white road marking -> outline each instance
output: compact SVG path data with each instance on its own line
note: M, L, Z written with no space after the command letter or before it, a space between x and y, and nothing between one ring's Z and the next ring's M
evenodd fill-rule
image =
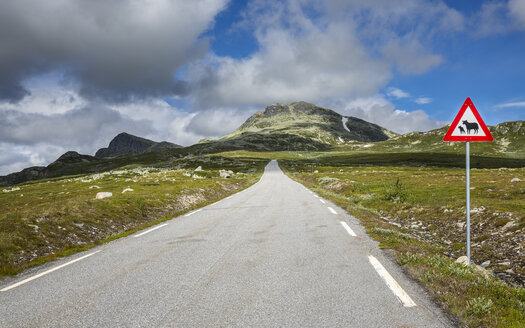
M189 216L201 211L203 209L200 209L196 210L192 212L186 214L185 217Z
M6 287L0 290L0 292L4 292L14 288L31 281L48 274L60 269L64 267L91 256L101 251L102 250L99 250L83 256L74 260L68 262L51 269L21 281Z
M346 222L342 221L340 221L340 222L343 227L350 235L355 237L356 235L354 231L350 228Z
M319 196L314 194L314 197L319 198Z
M160 225L148 230L143 232L133 236L136 238L142 236L148 233L165 226L169 224L167 223L163 223L165 224Z
M320 199L319 199L324 205L326 202L324 200Z
M401 287L377 259L374 256L370 255L368 257L370 262L374 268L390 289L394 294L401 302L405 307L412 307L417 306L410 297Z
M333 208L329 207L327 207L331 213L336 214L338 214Z

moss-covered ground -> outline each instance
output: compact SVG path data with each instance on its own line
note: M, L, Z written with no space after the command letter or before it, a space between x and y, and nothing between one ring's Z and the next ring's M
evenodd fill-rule
M29 267L78 251L84 250L100 243L124 236L146 227L177 216L183 213L211 203L249 186L258 180L267 161L258 159L239 159L233 160L220 157L194 158L177 162L175 167L154 168L135 165L101 173L51 179L3 188L0 192L0 277L15 274ZM101 200L94 197L100 192L111 192L112 196ZM229 178L220 178L219 169L233 172ZM203 170L194 171L199 165Z

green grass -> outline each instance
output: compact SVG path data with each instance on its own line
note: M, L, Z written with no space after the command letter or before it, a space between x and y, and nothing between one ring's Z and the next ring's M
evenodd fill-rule
M319 157L313 174L308 161L299 159L282 159L280 165L288 175L345 209L349 213L359 218L371 237L379 241L381 247L395 250L399 261L413 276L429 289L447 310L461 319L465 325L472 327L525 327L525 293L522 286L525 276L525 260L516 250L517 245L525 245L525 168L496 168L473 169L471 173L472 223L472 258L476 264L490 259L489 270L508 282L453 262L456 258L465 254L465 232L461 225L465 220L465 170L461 168L443 167L396 166L394 156L379 165L347 164L359 160L346 155ZM511 221L515 226L504 228ZM510 182L516 177L522 182Z
M254 159L227 159L219 157L211 158L193 158L183 161L178 161L173 168L145 168L137 165L99 174L58 178L3 188L0 192L0 277L15 274L27 268L124 236L162 221L170 219L183 213L211 203L249 186L258 180L267 161ZM220 178L218 170L223 168L236 173L229 179ZM96 192L113 192L113 197L102 199L95 199ZM131 192L121 193L126 188L132 188ZM194 172L199 165L204 171Z

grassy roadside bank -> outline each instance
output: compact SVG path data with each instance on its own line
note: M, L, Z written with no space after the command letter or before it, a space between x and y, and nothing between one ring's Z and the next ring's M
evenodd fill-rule
M328 163L315 167L314 174L311 166L292 160L280 160L280 166L290 177L335 203L360 220L370 236L380 242L380 247L394 250L399 264L431 292L447 311L458 317L466 325L472 327L525 327L525 289L521 287L525 273L524 253L525 211L523 204L525 192L525 169L481 169L472 171L472 233L473 259L477 264L484 263L487 270L470 268L454 262L456 258L465 253L464 215L464 170L456 168L361 166L332 166Z
M192 159L182 162L178 162L176 167L157 168L136 166L95 174L46 180L17 185L0 190L0 278L18 273L26 269L69 254L85 250L99 244L125 236L144 228L214 202L250 186L259 180L267 161L249 158L233 160L218 157ZM103 199L94 199L98 192L110 192L113 196Z

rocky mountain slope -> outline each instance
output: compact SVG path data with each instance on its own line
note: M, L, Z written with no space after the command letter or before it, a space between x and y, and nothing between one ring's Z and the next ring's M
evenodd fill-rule
M134 154L138 154L165 149L176 148L181 148L182 146L167 142L157 142L147 139L135 136L124 132L119 134L112 140L107 148L101 148L96 152L95 157L100 158L113 157Z
M272 104L254 114L234 132L223 137L219 140L229 140L245 136L257 134L264 136L274 134L288 134L298 136L303 138L330 145L340 144L351 141L374 142L387 140L397 134L379 126L354 117L343 116L329 109L321 107L305 102L296 102L288 104Z
M235 131L218 139L205 138L197 144L186 148L192 153L208 153L233 150L269 151L323 151L328 150L334 146L355 142L375 142L387 140L397 134L379 126L354 117L343 116L329 109L304 102L296 102L287 104L273 104L257 112L249 118Z

